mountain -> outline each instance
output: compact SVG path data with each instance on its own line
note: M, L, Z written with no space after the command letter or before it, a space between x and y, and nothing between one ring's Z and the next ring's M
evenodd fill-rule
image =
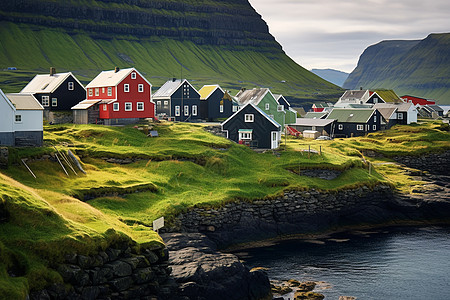
M342 87L345 81L348 77L349 73L346 73L338 70L330 69L312 69L311 72L328 81L338 86Z
M440 34L431 34L423 40L397 41L383 41L367 48L360 57L358 64L354 71L348 77L343 86L346 89L356 89L360 87L367 88L377 88L394 89L398 95L408 94L426 98L433 99L442 104L450 104L450 33L444 33Z
M86 0L79 1L29 0L12 0L2 3L0 10L0 69L0 87L8 92L18 91L38 72L47 72L50 66L56 67L57 71L72 71L83 83L87 83L102 70L110 70L117 66L123 68L133 66L143 73L156 88L172 77L187 77L198 89L204 84L218 83L226 89L237 91L242 87L251 88L257 86L270 87L274 92L284 94L293 104L337 98L342 93L341 89L304 69L287 56L275 39L269 32L268 26L247 0ZM16 71L6 70L7 67L17 67Z

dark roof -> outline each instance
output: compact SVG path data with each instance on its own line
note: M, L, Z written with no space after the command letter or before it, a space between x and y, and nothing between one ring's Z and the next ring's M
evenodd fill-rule
M327 119L335 119L339 122L344 123L367 123L367 122L375 111L375 109L346 109L334 108L328 116Z

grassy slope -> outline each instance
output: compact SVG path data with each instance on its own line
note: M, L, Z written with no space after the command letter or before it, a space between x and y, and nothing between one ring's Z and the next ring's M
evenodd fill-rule
M71 149L81 160L87 175L64 174L58 163L45 159L27 161L37 178L33 178L22 164L13 164L0 175L0 197L10 215L8 221L0 224L0 295L22 295L30 288L40 288L48 282L61 280L57 274L47 269L47 257L59 257L70 249L77 249L81 252L93 251L121 237L120 232L141 244L161 241L150 229L152 220L163 215L169 223L173 214L195 206L219 206L228 201L239 199L253 199L278 195L285 189L308 189L331 190L387 182L405 192L409 192L412 186L422 182L413 182L402 167L391 163L390 156L398 154L417 154L450 148L450 135L447 127L431 122L424 125L397 126L386 132L375 133L361 138L318 141L288 138L286 150L279 156L270 153L258 154L245 147L205 132L202 125L162 123L154 127L161 136L157 138L147 138L145 133L132 127L107 127L91 125L46 126L44 136L47 147L12 149L11 160L19 162L22 157L37 158L54 152L53 144L61 151ZM310 167L338 169L344 171L338 178L329 181L295 174L296 170ZM385 154L385 158L370 159L375 163L373 172L369 174L366 166L361 161L361 151L369 149ZM108 163L103 158L137 158L134 163L123 165ZM25 276L11 278L7 273L19 260ZM320 146L323 154L309 157L301 151L310 146L318 151ZM87 193L98 197L85 203L72 196L83 198Z
M154 87L159 87L169 78L182 76L189 79L198 89L205 84L219 83L225 88L235 92L242 87L252 88L258 86L270 87L274 93L282 93L295 102L295 99L324 99L333 100L342 94L341 89L302 68L281 51L269 52L258 52L239 47L200 45L187 41L179 41L155 37L141 39L131 36L118 36L114 39L94 39L85 33L70 35L62 29L51 29L22 24L0 22L0 67L17 66L19 71L0 71L0 88L7 92L18 92L37 73L47 72L50 66L56 67L58 72L71 71L83 82L87 83L101 71L112 69L116 66L125 67L134 66L145 75Z
M450 104L450 87L449 82L450 56L449 52L450 44L450 34L446 34L432 34L425 39L417 43L414 41L392 41L382 42L367 49L361 57L357 68L350 74L349 78L343 86L347 88L357 88L361 86L365 88L379 88L394 89L399 96L405 94L434 99L441 104ZM395 49L398 43L402 43L399 49ZM402 51L402 46L407 51Z

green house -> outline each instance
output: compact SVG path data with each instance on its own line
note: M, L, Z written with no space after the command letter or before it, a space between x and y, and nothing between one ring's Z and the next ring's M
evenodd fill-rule
M284 127L285 124L295 123L296 119L296 115L295 111L291 110L284 105L279 103L271 92L269 88L255 88L251 90L243 90L239 91L235 98L241 108L247 104L247 103L251 103L255 105L260 108L263 112L273 119L278 123Z

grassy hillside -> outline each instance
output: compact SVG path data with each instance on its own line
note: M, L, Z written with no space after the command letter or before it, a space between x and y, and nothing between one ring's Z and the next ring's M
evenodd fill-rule
M361 56L357 67L349 76L344 84L344 88L353 89L361 87L375 89L375 88L394 89L398 95L402 95L407 94L436 100L439 104L450 104L450 33L443 34L431 34L426 39L419 41L383 41L366 49Z
M306 189L333 190L364 185L371 186L380 182L387 183L407 193L423 182L411 180L406 169L392 162L390 156L406 154L415 155L428 152L450 149L450 136L448 125L429 122L421 125L397 126L388 131L370 134L366 137L321 141L287 138L287 151L259 153L204 131L203 125L164 123L151 126L160 133L158 138L148 138L145 133L150 128L116 127L71 124L45 127L43 148L10 148L10 167L0 172L0 298L22 298L29 289L38 289L50 282L61 281L60 276L49 268L51 262L56 262L68 251L76 250L81 253L89 253L118 240L136 241L138 246L162 242L151 229L152 221L163 215L169 224L173 215L195 206L219 206L229 201L249 200L279 195L286 189ZM59 164L51 157L55 152L54 146L62 153L69 149L81 160L86 175L69 171L68 177ZM331 180L303 176L301 171L306 168L325 168L343 171L338 178ZM385 156L369 159L373 163L371 174L362 159L363 150L373 150ZM21 162L21 158L28 158L27 163L36 175L35 180ZM323 153L307 155L303 150L310 147ZM118 160L128 160L126 164L119 164Z

